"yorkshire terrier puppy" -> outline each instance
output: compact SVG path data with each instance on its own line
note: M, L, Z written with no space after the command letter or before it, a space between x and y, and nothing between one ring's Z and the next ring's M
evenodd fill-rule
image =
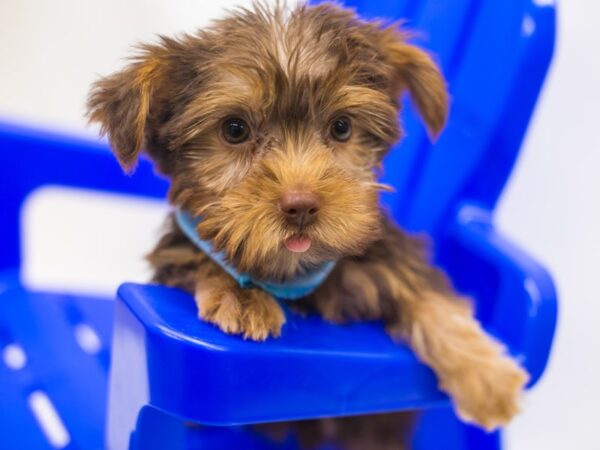
M505 352L504 348L482 330L468 301L455 293L444 275L428 263L424 245L392 224L378 205L378 169L384 156L403 134L398 122L401 94L408 91L431 135L436 137L446 122L448 100L445 82L437 66L425 52L407 42L405 33L394 26L361 20L351 11L332 5L269 8L259 5L249 10L240 9L202 31L174 39L162 37L157 44L145 45L127 68L95 83L88 102L90 120L99 123L123 169L132 171L141 152L145 152L170 182L169 200L176 209L166 232L150 256L156 282L185 289L194 295L200 317L227 332L260 341L280 335L286 319L279 301L301 298L332 322L381 319L392 338L407 342L424 363L432 367L462 418L490 429L503 425L518 411L518 400L528 376Z

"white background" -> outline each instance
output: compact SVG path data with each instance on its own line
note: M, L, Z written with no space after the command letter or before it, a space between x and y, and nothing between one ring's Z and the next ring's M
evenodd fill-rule
M507 445L510 450L600 449L597 426L600 390L596 384L600 378L600 306L598 290L600 243L600 175L600 112L600 2L596 0L565 0L560 4L558 45L555 62L536 112L520 160L498 210L497 221L507 234L546 264L556 278L561 300L558 334L548 371L542 381L528 396L524 412L507 431ZM106 74L119 67L134 42L151 39L156 34L192 30L220 14L223 6L250 3L246 1L176 1L143 0L85 2L74 0L49 1L7 0L0 2L0 117L76 133L93 133L84 130L83 103L90 84L99 74ZM118 201L118 208L97 197L72 209L73 193L49 192L39 194L27 207L27 276L32 284L58 286L67 283L74 289L88 287L110 293L121 279L145 279L147 272L140 256L154 243L164 209L162 204L149 203L133 212L127 199ZM57 236L66 236L78 245L68 251ZM95 257L85 262L78 258L76 250ZM99 246L97 242L110 242L115 245ZM144 227L124 226L142 222Z

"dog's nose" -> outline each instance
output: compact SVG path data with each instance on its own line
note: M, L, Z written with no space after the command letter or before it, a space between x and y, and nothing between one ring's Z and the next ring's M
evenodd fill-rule
M287 221L292 225L303 226L312 223L316 219L320 206L319 198L313 193L309 191L296 190L292 190L284 193L278 202L281 210L284 214Z

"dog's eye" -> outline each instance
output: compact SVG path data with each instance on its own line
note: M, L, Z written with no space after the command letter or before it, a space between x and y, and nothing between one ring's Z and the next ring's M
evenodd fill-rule
M222 131L224 139L228 142L232 144L238 144L244 142L249 138L250 134L250 128L248 124L242 119L238 118L230 118L225 121L222 126Z
M338 141L343 142L347 141L351 137L352 131L351 123L349 117L339 117L332 122L330 129L330 133L333 138Z

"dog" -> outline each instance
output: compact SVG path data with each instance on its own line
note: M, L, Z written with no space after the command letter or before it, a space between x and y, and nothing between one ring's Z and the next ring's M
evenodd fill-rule
M231 334L257 341L280 336L286 317L279 301L299 299L331 322L382 320L391 338L410 344L419 359L436 371L441 388L450 395L459 417L490 430L505 424L519 411L519 399L529 376L478 323L469 300L456 293L445 275L429 263L427 245L399 229L380 208L377 194L386 187L377 181L382 159L403 136L398 119L401 95L407 90L432 138L444 128L448 112L448 98L445 80L429 54L408 42L409 35L398 26L363 20L352 11L333 4L294 7L257 5L249 9L238 9L199 32L174 38L162 37L157 43L144 45L126 68L95 83L88 99L89 120L100 125L124 171L132 172L142 151L150 157L159 172L170 180L169 201L176 208L160 241L148 258L154 269L154 282L184 289L194 295L200 318ZM381 430L395 429L389 422L400 418L398 414L378 418L380 426L357 426L363 418L324 420L298 425L317 441L336 439L348 448L401 448ZM360 428L371 429L359 437Z

